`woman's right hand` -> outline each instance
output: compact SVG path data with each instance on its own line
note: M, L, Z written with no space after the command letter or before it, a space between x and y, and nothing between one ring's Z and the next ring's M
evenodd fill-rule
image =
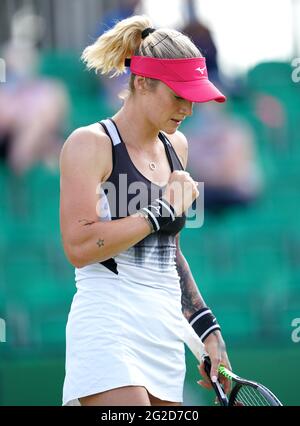
M195 199L199 196L198 186L198 182L194 181L188 172L176 170L171 173L169 180L164 193L163 198L167 200L171 204L175 210L177 216L181 216L192 204Z

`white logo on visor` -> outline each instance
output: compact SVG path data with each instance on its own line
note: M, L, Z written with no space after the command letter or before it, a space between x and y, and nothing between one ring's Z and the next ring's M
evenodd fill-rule
M195 70L198 71L203 75L206 68L207 67L200 68L202 67L199 67Z

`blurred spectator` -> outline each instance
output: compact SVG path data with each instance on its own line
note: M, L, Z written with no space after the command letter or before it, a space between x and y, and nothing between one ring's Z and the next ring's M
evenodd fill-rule
M263 184L262 174L255 154L255 139L252 130L248 124L237 117L231 116L219 108L217 104L209 103L196 108L188 126L185 130L189 143L189 162L187 167L194 179L205 183L205 209L219 213L230 207L240 205L247 205L256 199L260 194Z
M206 59L207 68L209 71L209 77L214 83L219 84L219 73L217 61L217 49L210 31L195 15L191 15L189 22L180 30L184 33L190 37Z
M58 165L59 154L63 140L61 133L68 109L68 98L64 87L59 83L53 80L36 77L39 56L35 45L39 38L38 34L37 25L41 26L40 17L36 17L28 7L17 13L12 24L12 38L3 48L2 55L6 63L6 82L0 85L0 157L5 160L16 174L24 174L36 161L43 161L49 166Z
M191 38L202 54L206 58L206 62L210 80L214 82L217 86L225 95L238 97L243 96L244 88L242 79L236 76L226 77L220 71L218 64L218 53L216 43L215 45L213 34L209 27L205 25L197 15L194 0L187 0L184 4L188 17L187 22L181 31Z

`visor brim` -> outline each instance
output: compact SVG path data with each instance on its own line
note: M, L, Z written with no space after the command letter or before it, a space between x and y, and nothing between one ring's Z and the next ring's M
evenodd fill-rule
M202 80L182 82L170 81L165 81L161 80L169 87L178 95L183 98L192 102L196 102L200 103L212 101L213 100L217 102L225 102L226 98L217 88L213 83L208 80Z

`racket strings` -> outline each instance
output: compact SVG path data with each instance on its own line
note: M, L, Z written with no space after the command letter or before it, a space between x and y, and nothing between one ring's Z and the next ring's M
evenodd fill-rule
M259 390L251 386L243 385L239 390L236 396L235 400L234 405L253 406L268 406L272 405L270 403Z

